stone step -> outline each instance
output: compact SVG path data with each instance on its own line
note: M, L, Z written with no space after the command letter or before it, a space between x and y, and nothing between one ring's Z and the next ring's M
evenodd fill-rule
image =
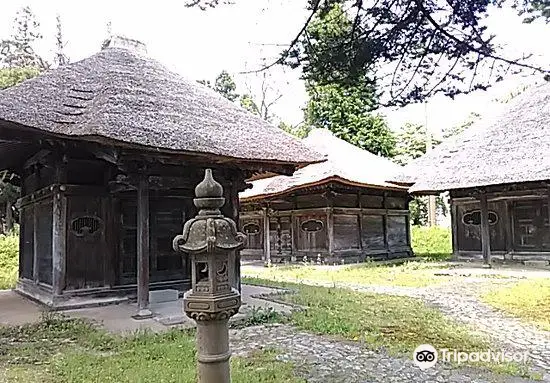
M525 266L538 267L546 267L549 265L549 261L545 260L525 260L523 262Z
M179 297L179 291L176 289L165 289L161 290L154 290L149 292L149 300L151 304L168 302L177 301Z

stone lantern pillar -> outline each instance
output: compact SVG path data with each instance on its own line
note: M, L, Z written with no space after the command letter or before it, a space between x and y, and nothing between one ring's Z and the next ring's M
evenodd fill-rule
M204 180L195 189L194 205L199 209L197 216L184 223L183 234L174 237L173 246L176 251L185 252L190 256L192 271L192 289L184 295L184 312L197 323L198 377L199 383L230 383L229 361L230 357L228 329L228 319L238 312L241 302L239 292L231 287L229 276L236 266L229 261L231 253L243 247L247 236L238 232L234 221L222 215L220 209L225 203L222 186L213 179L211 169L206 169Z

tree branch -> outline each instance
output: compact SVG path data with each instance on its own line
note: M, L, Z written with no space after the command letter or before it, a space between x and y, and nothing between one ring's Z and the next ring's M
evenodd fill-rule
M504 58L485 51L472 45L467 42L460 39L450 33L441 26L431 15L426 9L422 3L422 0L414 0L420 10L433 27L440 31L443 35L452 40L457 44L465 47L469 50L487 57L513 65L525 68L534 70L542 73L546 73L550 71L545 69L528 64L522 63Z
M238 72L241 74L245 74L256 73L269 69L278 64L282 63L288 56L288 52L299 42L300 38L307 28L311 22L313 18L319 9L322 0L316 0L312 10L310 14L302 27L295 37L291 42L287 50L276 60L268 65L256 70L242 72Z

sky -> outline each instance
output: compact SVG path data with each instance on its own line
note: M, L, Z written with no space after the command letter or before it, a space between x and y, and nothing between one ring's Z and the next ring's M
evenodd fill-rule
M203 11L197 8L186 8L183 0L130 1L122 0L112 1L98 0L90 2L59 0L5 0L0 2L0 38L9 35L13 17L19 8L29 5L40 21L43 38L38 49L41 54L53 57L56 13L61 16L64 36L67 43L65 51L73 62L98 52L102 41L107 37L107 23L110 22L112 32L145 42L149 55L185 77L193 80L208 79L213 81L219 72L226 70L236 78L239 92L258 94L264 74L243 74L272 61L283 48L295 35L307 17L303 1L291 0L238 0L233 4ZM435 132L463 121L471 112L496 113L502 104L492 101L504 96L524 82L533 83L533 77L508 80L488 92L478 92L452 100L440 96L432 98L426 105L416 104L398 110L390 109L383 110L392 128L397 129L406 122L428 123L428 127ZM487 25L497 36L497 41L506 46L505 52L512 56L528 52L534 54L533 62L550 62L550 26L544 24L524 25L512 10L491 12ZM306 100L306 93L298 70L278 67L265 75L272 89L268 92L268 100L283 95L272 110L280 119L295 124L302 122L302 108Z

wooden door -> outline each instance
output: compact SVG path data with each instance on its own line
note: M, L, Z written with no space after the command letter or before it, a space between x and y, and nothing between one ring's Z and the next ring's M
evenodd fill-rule
M106 282L107 250L105 238L106 227L106 197L100 196L67 196L67 232L66 281L67 289L84 289L104 286Z
M520 201L514 202L512 206L513 224L513 241L514 249L520 251L548 251L550 248L550 227L548 221L548 205L542 200L530 200L526 201Z
M297 234L297 249L300 251L312 252L321 251L328 251L328 239L326 226L326 215L319 216L317 215L305 215L298 217Z
M270 220L270 246L272 255L290 255L292 252L292 242L291 219L290 215L283 217L272 217Z
M187 257L174 251L172 245L173 238L177 235L182 233L183 229L183 225L186 219L185 201L177 198L160 198L151 200L150 209L150 267L151 281L161 281L178 280L190 277L189 276L187 261Z

